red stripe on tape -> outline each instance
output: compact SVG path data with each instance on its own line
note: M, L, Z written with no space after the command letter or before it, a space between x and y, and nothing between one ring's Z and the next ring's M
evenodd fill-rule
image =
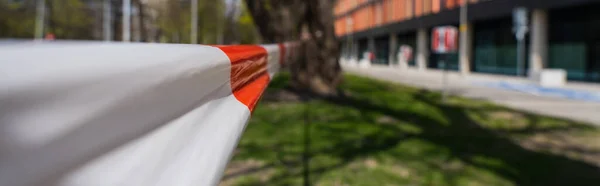
M268 73L262 73L261 75L251 82L242 87L234 92L235 97L241 102L248 107L251 112L253 111L263 92L266 88L270 80Z
M233 93L236 99L248 107L251 112L254 108L262 93L267 86L270 80L267 71L267 52L263 47L252 45L238 45L236 46L215 46L220 49L227 55L231 62L231 69L230 82Z

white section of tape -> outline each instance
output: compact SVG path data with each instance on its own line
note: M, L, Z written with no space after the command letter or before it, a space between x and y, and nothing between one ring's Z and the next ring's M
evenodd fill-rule
M269 45L260 45L267 51L268 55L268 60L267 67L271 80L275 74L276 73L279 71L280 65L280 60L281 56L280 55L279 46L275 44L271 44Z
M160 128L148 135L104 156L85 166L75 171L68 177L60 181L58 185L77 186L83 185L94 186L119 185L136 186L171 185L184 186L207 185L217 185L226 166L227 161L214 161L219 159L228 160L231 153L235 148L245 126L247 119L250 115L249 109L232 95L211 101L194 110L180 118Z
M66 44L54 43L37 45L27 48L1 48L0 53L0 126L0 185L45 185L59 180L68 185L92 185L106 178L106 182L118 185L146 184L133 179L154 179L165 185L196 185L200 183L217 183L227 161L218 155L225 156L232 150L247 119L248 113L240 113L240 108L248 109L231 95L230 80L230 61L222 51L213 47L194 45L90 43ZM181 136L187 138L191 149L180 147L173 157L202 157L196 160L171 159L167 156L152 154L146 158L155 160L160 156L166 157L159 163L149 163L156 166L169 164L163 172L140 173L143 166L133 163L128 167L127 159L145 158L134 153L144 150L148 143L143 140L137 145L122 146L153 131L158 137L161 130L176 130L164 125L178 118L174 126L195 128L203 131ZM128 177L119 177L110 171L126 171ZM200 166L194 169L184 165L189 160ZM223 111L232 108L234 113L224 117ZM168 143L159 139L148 139L157 143ZM209 105L221 108L216 110L208 109ZM124 168L119 170L111 169L112 165ZM165 132L164 136L173 136L173 133ZM108 152L108 157L97 158ZM196 183L194 179L204 179ZM150 152L159 152L152 148ZM113 152L117 148L122 150Z

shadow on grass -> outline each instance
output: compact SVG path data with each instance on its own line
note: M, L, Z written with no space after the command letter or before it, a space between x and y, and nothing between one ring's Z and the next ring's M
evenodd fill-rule
M440 154L448 154L445 160L456 159L465 164L493 174L516 185L597 185L600 181L600 168L592 164L558 155L525 149L509 136L515 134L524 135L542 132L568 130L584 130L591 127L573 123L566 125L538 127L544 124L543 118L525 113L524 118L529 125L515 129L500 130L484 126L478 121L473 119L473 115L481 116L485 120L488 112L498 110L508 110L503 108L472 106L465 104L441 103L439 94L421 90L400 91L383 83L361 78L352 78L353 82L348 82L343 87L350 95L330 98L316 97L316 103L304 102L304 112L296 113L296 118L284 117L274 119L270 116L260 117L256 120L269 119L264 125L282 125L278 128L295 126L298 131L294 132L290 128L290 134L303 130L303 139L291 140L284 135L277 136L278 127L274 127L261 135L273 133L272 143L264 144L242 141L239 146L240 156L263 159L268 163L261 166L230 173L223 176L225 180L277 167L284 167L261 182L251 182L246 185L280 185L299 184L289 179L302 180L307 185L321 179L325 173L341 168L361 159L383 154L407 162L413 161L420 162L433 169L450 169L427 159ZM413 146L399 151L397 147L407 140L418 140L433 144L443 150L431 149L416 156L406 155ZM314 111L331 104L334 111L339 110L338 116L330 118L332 110L320 112ZM442 185L462 185L450 176L443 176L447 181ZM397 91L404 94L395 97L387 94L391 91ZM416 181L426 185L440 185L435 182ZM324 160L313 160L313 157L329 157ZM402 104L414 104L422 107L408 107ZM492 180L485 185L498 185ZM402 124L411 124L412 128L407 128ZM413 179L431 179L426 177ZM295 125L293 120L299 120ZM249 128L253 127L251 121Z
M490 170L512 181L518 185L594 185L600 182L600 168L586 163L561 156L527 150L501 134L485 129L468 117L464 109L460 107L442 104L438 98L425 91L416 95L416 99L438 108L449 121L450 125L446 126L428 118L419 116L412 113L395 110L375 105L367 101L349 98L339 99L330 99L333 103L345 106L355 107L361 110L379 112L396 118L400 120L410 118L413 122L418 123L423 132L417 137L449 148L454 156L459 158L463 161L482 168ZM480 163L473 159L479 156L502 160L509 167L495 167ZM365 153L374 150L366 148L358 151ZM534 129L527 129L519 132L534 132ZM396 139L389 139L388 143L394 143ZM566 130L569 128L562 128L559 130Z

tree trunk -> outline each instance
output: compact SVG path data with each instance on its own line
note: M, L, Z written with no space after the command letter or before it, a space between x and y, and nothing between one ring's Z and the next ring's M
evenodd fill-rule
M270 43L274 43L288 41L297 41L301 42L301 46L298 51L293 51L300 54L298 59L290 62L289 66L292 77L290 84L291 87L298 90L308 91L323 95L335 95L337 86L341 81L341 69L338 62L339 52L337 41L334 31L333 0L288 0L284 1L268 0L245 0L264 41Z
M146 22L147 18L145 10L147 7L139 0L135 0L133 1L138 10L138 12L137 16L139 24L140 40L142 42L146 42L150 40L148 37L147 30Z

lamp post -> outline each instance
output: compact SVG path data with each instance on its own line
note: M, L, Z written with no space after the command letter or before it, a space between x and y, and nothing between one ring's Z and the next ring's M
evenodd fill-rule
M126 42L130 42L131 32L130 26L131 16L131 0L123 0L122 9L123 16L122 17L122 41Z
M34 36L36 40L42 40L44 36L43 37L44 32L45 12L46 7L45 6L45 0L38 0L36 5L36 19L35 32L35 36Z
M348 45L349 59L350 63L355 63L354 59L353 58L354 53L353 53L355 49L354 44L353 37L353 19L350 17L349 16L346 20L347 30L348 41Z
M192 44L197 44L197 36L198 24L197 26L198 20L198 0L192 0L191 5L191 22L190 39Z
M524 75L525 51L525 38L528 31L529 30L528 25L528 12L526 8L522 7L518 7L513 10L513 31L517 40L517 59L516 76L520 76Z
M104 41L110 41L112 40L111 25L111 17L112 13L111 6L111 0L104 0L103 5L103 31Z
M468 16L467 18L468 10L468 0L462 0L460 8L460 22L459 29L460 33L459 54L459 63L458 67L461 74L463 74L467 73L468 66L469 53L470 52L466 50L469 50L468 27Z

